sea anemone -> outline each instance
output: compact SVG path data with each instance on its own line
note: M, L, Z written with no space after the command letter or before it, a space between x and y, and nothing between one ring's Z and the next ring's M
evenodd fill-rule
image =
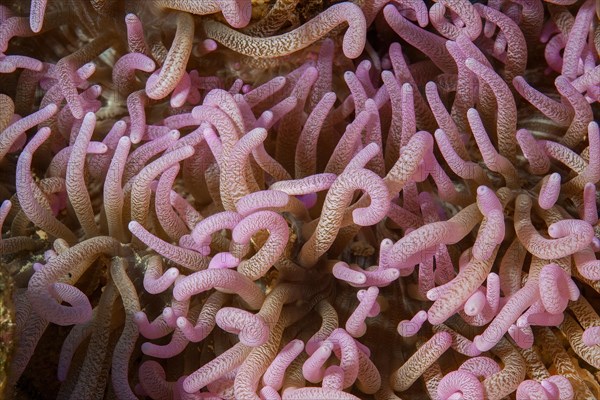
M599 221L600 131L596 119L600 97L600 3L590 0L440 0L434 3L421 0L50 0L4 0L0 8L0 335L0 394L19 399L379 399L591 399L600 398L600 225Z

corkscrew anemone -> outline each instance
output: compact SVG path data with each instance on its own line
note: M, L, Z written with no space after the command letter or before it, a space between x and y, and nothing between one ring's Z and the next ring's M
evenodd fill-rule
M295 0L54 0L8 1L0 5L0 257L3 289L2 317L2 387L15 398L117 399L591 399L600 397L600 233L597 186L600 180L600 131L596 121L600 96L600 10L594 0L491 0L474 4L466 0L299 1Z

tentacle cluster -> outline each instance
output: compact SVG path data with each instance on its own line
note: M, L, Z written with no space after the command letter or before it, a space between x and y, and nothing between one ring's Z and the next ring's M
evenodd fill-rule
M472 3L466 0L442 0L430 6L421 0L330 1L260 0L9 1L0 7L0 276L13 282L10 313L1 308L0 335L11 351L7 378L0 358L0 382L8 391L33 398L86 399L422 399L591 399L600 397L600 230L597 187L600 183L600 131L597 120L600 97L600 23L595 0L515 0Z

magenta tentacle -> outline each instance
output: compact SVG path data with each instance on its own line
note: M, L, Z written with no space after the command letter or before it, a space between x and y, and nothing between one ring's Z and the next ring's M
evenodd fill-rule
M359 366L359 351L355 341L345 329L338 328L333 331L327 340L333 344L333 350L338 358L340 359L340 366L344 373L343 388L347 388L352 385L358 376Z
M232 211L225 211L206 218L199 222L194 228L191 234L191 237L195 243L194 248L198 250L201 254L206 255L210 254L210 250L209 246L211 242L211 235L214 233L224 229L228 229L233 230L238 223L243 219L242 215Z
M199 342L205 339L212 331L216 323L215 317L218 311L227 299L227 295L220 292L214 292L206 301L203 305L202 309L194 326L187 318L182 316L178 317L176 322L177 326L189 341L194 342Z
M180 135L178 131L172 129L169 133L142 145L141 145L129 154L125 165L123 174L123 181L127 184L131 184L133 179L153 157L169 148L171 146L178 140Z
M595 199L596 189L596 185L588 181L584 187L583 196L583 209L580 213L581 219L593 225L597 224L599 218L598 209Z
M113 124L111 128L102 141L102 145L107 149L104 153L91 157L88 163L88 168L92 179L102 179L102 177L106 176L112 158L120 140L126 134L127 124L122 119ZM88 152L90 152L90 146L88 146Z
M469 399L470 400L480 399L484 397L484 388L475 375L465 370L460 370L451 372L445 376L439 383L437 393L440 399L446 400L460 396L465 400Z
M264 295L258 286L249 279L236 271L221 269L206 269L208 270L199 271L183 278L180 282L176 283L173 293L174 297L180 301L186 300L196 294L201 293L214 287L220 288L223 292L227 292L239 294L250 307L254 309L259 309L264 299Z
M174 299L169 306L164 307L162 313L162 317L169 327L174 328L176 327L178 318L188 313L190 306L190 300L186 299L182 300ZM184 278L182 275L175 280L176 284Z
M188 73L184 72L180 80L174 88L170 98L170 106L174 108L182 107L188 100L188 98L192 89L192 84L191 79Z
M388 191L383 181L373 172L366 170L357 170L344 173L337 178L331 186L325 200L324 210L335 210L335 214L331 216L326 220L320 220L315 232L301 250L299 255L300 263L305 266L310 265L328 249L332 242L331 237L332 233L330 229L324 230L325 224L332 224L339 229L344 213L340 208L348 205L355 189L362 189L369 194L371 201L370 207L354 209L351 213L355 224L363 226L375 224L383 218L387 212L389 206L387 201Z
M295 155L295 168L296 176L301 178L316 174L316 167L317 142L319 134L327 116L334 104L336 97L334 93L329 92L324 94L310 114L306 122L298 139L298 144ZM317 88L313 85L313 91Z
M371 68L374 66L372 62L368 60L364 60L359 63L356 69L356 75L363 87L369 97L373 99L376 94L377 90L375 87L370 75Z
M483 356L471 358L462 363L458 370L463 370L471 373L479 378L487 378L499 372L500 372L500 367L497 362L490 358Z
M459 35L460 31L464 31L471 40L475 40L480 34L482 30L482 23L478 13L470 2L462 0L445 0L431 7L429 11L429 17L432 24L437 30L449 39L454 39ZM458 27L448 22L444 21L444 14L447 8L457 14L464 26Z
M406 320L400 321L397 327L397 330L400 335L404 337L411 337L417 334L421 328L425 321L427 321L427 311L421 310L413 316L412 320Z
M34 182L31 173L31 167L33 154L49 137L51 132L49 128L42 128L25 147L18 160L16 174L18 178L17 189L17 196L19 200L20 207L30 220L51 234L64 239L71 243L76 243L75 236L72 231L54 217L50 209L40 202L36 197L36 193L41 191Z
M522 76L518 76L513 79L513 86L525 99L546 115L546 116L562 126L567 126L572 118L572 110L571 110L563 104L554 100L543 94L529 85Z
M166 359L174 357L182 352L185 348L188 345L189 341L184 334L179 330L175 330L168 344L162 345L158 345L150 342L146 342L141 345L141 351L146 355L153 357L162 359Z
M416 118L415 114L413 90L411 84L406 83L401 86L401 108L402 112L401 135L400 147L403 147L407 145L409 140L416 132Z
M195 150L190 146L184 146L165 154L149 164L140 171L133 180L131 191L131 216L132 220L144 225L146 220L149 206L151 190L150 186L150 182L160 174L172 167L174 165L192 156Z
M194 35L194 24L193 19L188 13L177 13L177 29L173 44L167 55L162 67L157 70L152 77L148 79L145 90L149 98L157 100L164 98L175 89L185 72L187 62L191 52L192 39Z
M85 194L87 193L83 171L85 164L85 155L96 124L96 116L92 113L88 113L85 117L82 125L73 147L67 168L66 176L67 192L70 202L76 213L79 221L88 237L98 236L99 232L94 220L91 199Z
M252 314L246 311L232 307L226 307L221 309L217 312L215 321L220 328L231 333L237 334L241 343L251 347L257 347L262 345L268 340L270 329L265 320L258 314Z
M162 260L158 257L152 257L148 260L143 282L145 288L150 293L155 294L164 292L167 288L173 284L179 275L179 272L177 268L172 267L163 273Z
M368 163L373 160L373 158L380 154L380 146L376 143L369 143L353 157L347 165L343 172L347 172L367 167Z
M235 202L241 198L255 190L253 186L244 176L244 169L249 161L249 157L253 150L261 144L267 138L267 131L262 128L256 128L247 133L234 145L229 150L225 145L223 149L221 172L220 176L221 196L224 206L227 210L231 210L235 209Z
M469 157L464 144L461 139L457 126L447 111L440 98L436 84L433 82L427 82L425 91L428 103L439 126L441 131L446 135L452 145L452 149L459 155L461 159L468 161Z
M496 73L490 68L480 63L472 58L467 58L464 65L477 75L481 82L486 82L490 87L494 93L499 107L497 119L496 133L498 138L498 143L499 153L505 157L509 157L516 152L516 140L514 133L516 130L516 105L508 87Z
M171 397L173 390L173 385L169 382L166 381L166 375L164 370L158 362L152 360L148 360L141 364L138 372L141 385L145 394L157 399L166 399Z
M516 395L519 400L542 399L548 399L549 395L548 391L538 382L533 380L527 380L520 383L517 389Z
M361 285L366 283L366 275L361 271L357 269L359 268L354 269L344 262L339 262L334 265L332 271L333 275L338 279L345 281L352 285Z
M36 33L41 31L47 4L47 0L34 0L31 2L30 17L30 26L32 31Z
M281 396L277 390L270 386L266 385L261 388L259 393L260 395L260 400L281 400Z
M340 24L346 22L350 25L343 38L343 47L344 55L351 59L357 58L362 53L365 44L366 20L359 7L350 3L336 4L298 28L290 32L270 38L256 38L241 34L221 24L206 20L204 24L204 29L209 37L231 49L247 56L262 58L268 56L284 56L306 47Z
M323 388L337 390L342 390L344 372L342 368L336 365L332 365L327 368L324 375L322 385Z
M312 383L318 383L323 379L325 371L323 367L328 358L330 357L333 351L333 343L329 341L324 341L311 353L309 358L303 363L302 372L305 379Z
M569 300L574 301L578 299L580 293L578 288L565 271L560 268L557 264L548 264L541 269L539 277L540 298L546 310L552 314L560 314L565 310Z
M295 108L298 102L298 100L295 96L291 96L284 99L278 103L268 110L264 111L261 115L256 122L256 127L263 127L266 129L273 127L276 123Z
M131 221L128 225L129 231L148 246L156 250L158 254L163 256L190 270L195 271L209 267L208 266L208 260L203 256L195 252L166 242L147 231L142 225L135 221Z
M496 317L481 335L476 335L473 341L476 347L481 351L488 351L499 341L503 334L507 332L510 326L518 317L522 313L539 298L538 283L536 279L531 278L526 282L525 286L512 296L500 311Z
M194 393L240 365L250 352L252 348L241 343L238 343L188 376L183 383L183 389L188 393Z
M131 87L135 79L135 71L138 70L150 73L155 70L156 66L153 60L144 54L138 53L130 53L123 56L115 63L112 74L115 83L119 90L127 91Z
M352 94L355 106L355 112L359 113L364 110L365 101L367 100L367 94L365 91L365 89L354 73L348 70L344 75L344 79L349 89Z
M171 206L170 195L172 188L180 168L178 164L176 164L164 172L159 179L156 185L152 184L152 188L155 192L155 211L158 219L162 227L172 240L178 241L184 235L189 234L189 230L177 213Z
M422 52L428 55L435 64L442 70L446 72L456 72L456 66L445 48L443 38L439 36L424 30L415 26L406 20L394 6L389 4L384 7L383 12L387 22L395 32L409 43L413 45L419 42L424 46L419 46Z
M448 221L437 222L425 225L411 232L395 243L390 253L389 258L390 266L401 269L408 268L417 263L422 261L427 256L426 252L440 244L448 244L455 243L460 240L472 230L478 221L477 217L473 218L476 212L473 207L467 207L462 211L463 215L459 214Z
M582 276L588 279L595 280L600 279L600 260L597 259L594 253L594 251L591 247L587 247L582 250L573 254L573 258L578 271Z
M289 195L283 191L275 190L265 190L263 191L251 193L245 196L236 202L236 212L245 217L262 209L281 208L285 207L288 203L290 199Z
M360 398L346 392L327 388L305 387L307 388L300 388L287 390L283 392L282 400L308 400L320 398L335 400L357 400Z
M563 55L563 60L562 73L567 79L572 80L578 76L579 62L580 58L585 46L587 33L594 17L594 2L590 0L582 4L578 12L572 27L568 35L567 41L565 45L565 51Z
M127 32L127 39L129 51L133 53L139 53L149 55L150 51L144 37L144 32L142 24L139 18L133 13L126 14L125 20Z
M586 329L583 334L582 337L583 343L587 346L594 346L600 344L600 326L595 326L597 327L591 327Z
M214 255L211 260L208 267L210 269L233 268L237 267L240 262L240 258L234 257L231 253L227 252L223 252Z
M538 203L541 208L547 210L553 207L558 199L560 192L561 178L559 173L554 173L549 175L542 180L542 184L538 198Z
M237 224L232 232L232 237L234 241L243 245L249 244L252 236L260 230L265 229L269 229L269 237L260 249L251 258L240 263L238 267L238 271L252 280L256 280L263 276L280 257L284 251L288 241L289 235L289 229L286 221L283 217L276 213L271 211L258 211L246 217Z
M127 108L130 115L130 138L133 144L139 144L145 135L147 129L146 120L145 108L149 101L149 100L144 91L139 90L130 94L127 98Z
M391 377L391 385L394 390L401 391L408 389L426 369L430 367L445 351L449 349L452 342L452 338L450 334L446 332L437 332L425 343L399 368L395 371Z
M49 321L62 325L68 325L86 322L91 316L91 306L87 297L73 292L69 293L64 283L71 285L77 281L89 266L93 260L103 253L114 255L119 253L120 243L112 238L99 236L80 243L72 247L64 253L49 260L44 268L36 272L29 281L28 290L29 301L36 312L47 317ZM54 297L56 287L55 283L60 283L58 295L65 294L71 299L76 298L84 302L86 312L82 313L81 307L62 306Z
M49 104L44 108L26 117L19 120L12 124L0 134L0 160L2 160L12 147L26 131L27 130L46 121L58 112L58 107L53 104Z
M569 192L575 189L580 190L583 188L586 183L596 183L600 181L600 161L598 160L600 155L600 129L598 123L593 121L588 124L587 127L589 146L589 162L579 174L579 175L563 184L562 190Z
M375 304L379 291L377 287L373 286L368 289L365 293L356 309L355 309L346 322L346 330L352 337L361 337L366 333L367 327L364 321L368 315L372 317L375 315L369 315L370 311Z
M517 140L525 157L529 163L529 169L531 173L538 175L547 173L550 167L550 161L547 154L545 153L543 149L528 130L524 129L519 129L516 134Z
M526 65L526 60L527 46L524 35L518 25L507 15L493 8L481 4L477 4L473 6L486 21L491 21L501 29L496 40L498 41L499 37L503 37L506 41L506 51L500 52L505 55L505 79L508 83L512 82L515 76L523 75Z
M12 207L12 202L9 200L5 200L1 203L0 208L0 233L2 230L2 228L6 218L10 211ZM0 236L0 241L2 240Z
M234 122L240 132L246 131L242 109L243 108L243 103L236 101L236 96L229 92L219 89L214 89L207 93L203 101L203 105L217 107L226 113ZM243 101L243 97L240 99Z
M129 152L131 144L129 138L124 137L119 140L106 175L108 178L104 188L104 206L109 233L116 238L123 239L124 237L122 214L124 199L124 193L122 187L122 179L124 170L126 163L126 158Z
M428 311L428 318L430 323L434 324L438 324L443 322L459 309L464 302L476 291L486 278L490 271L497 252L497 247L490 258L486 260L480 260L472 259L462 268L457 276L446 285L450 286L445 290L436 298L434 303Z
M161 315L151 322L148 319L146 314L142 311L141 311L134 314L134 322L138 328L141 335L148 339L155 339L163 337L170 333L173 329L167 324L162 315Z
M59 302L63 301L71 305L71 309L69 311L72 313L75 324L79 323L86 322L92 317L92 309L86 295L74 286L58 282L50 285L50 291L52 295Z
M548 234L555 239L545 239L535 229L531 223L529 212L531 208L531 200L527 197L519 195L516 200L517 206L515 212L515 229L517 236L525 246L527 250L539 258L545 259L560 258L578 252L590 244L594 235L592 227L584 221L578 220L566 220L557 222L548 227Z
M269 366L263 377L263 383L271 387L275 390L281 389L283 382L285 371L296 357L298 357L304 348L304 343L298 339L294 339L287 344L278 354Z
M24 69L39 72L43 70L43 63L37 59L25 56L20 56L16 55L14 56L0 56L0 73L10 73L16 71L16 69Z

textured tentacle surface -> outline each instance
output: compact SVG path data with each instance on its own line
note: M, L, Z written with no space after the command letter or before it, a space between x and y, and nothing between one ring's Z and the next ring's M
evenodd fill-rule
M0 398L114 399L301 399L600 399L600 201L600 131L598 124L600 93L600 12L594 0L373 0L1 0L0 21Z

